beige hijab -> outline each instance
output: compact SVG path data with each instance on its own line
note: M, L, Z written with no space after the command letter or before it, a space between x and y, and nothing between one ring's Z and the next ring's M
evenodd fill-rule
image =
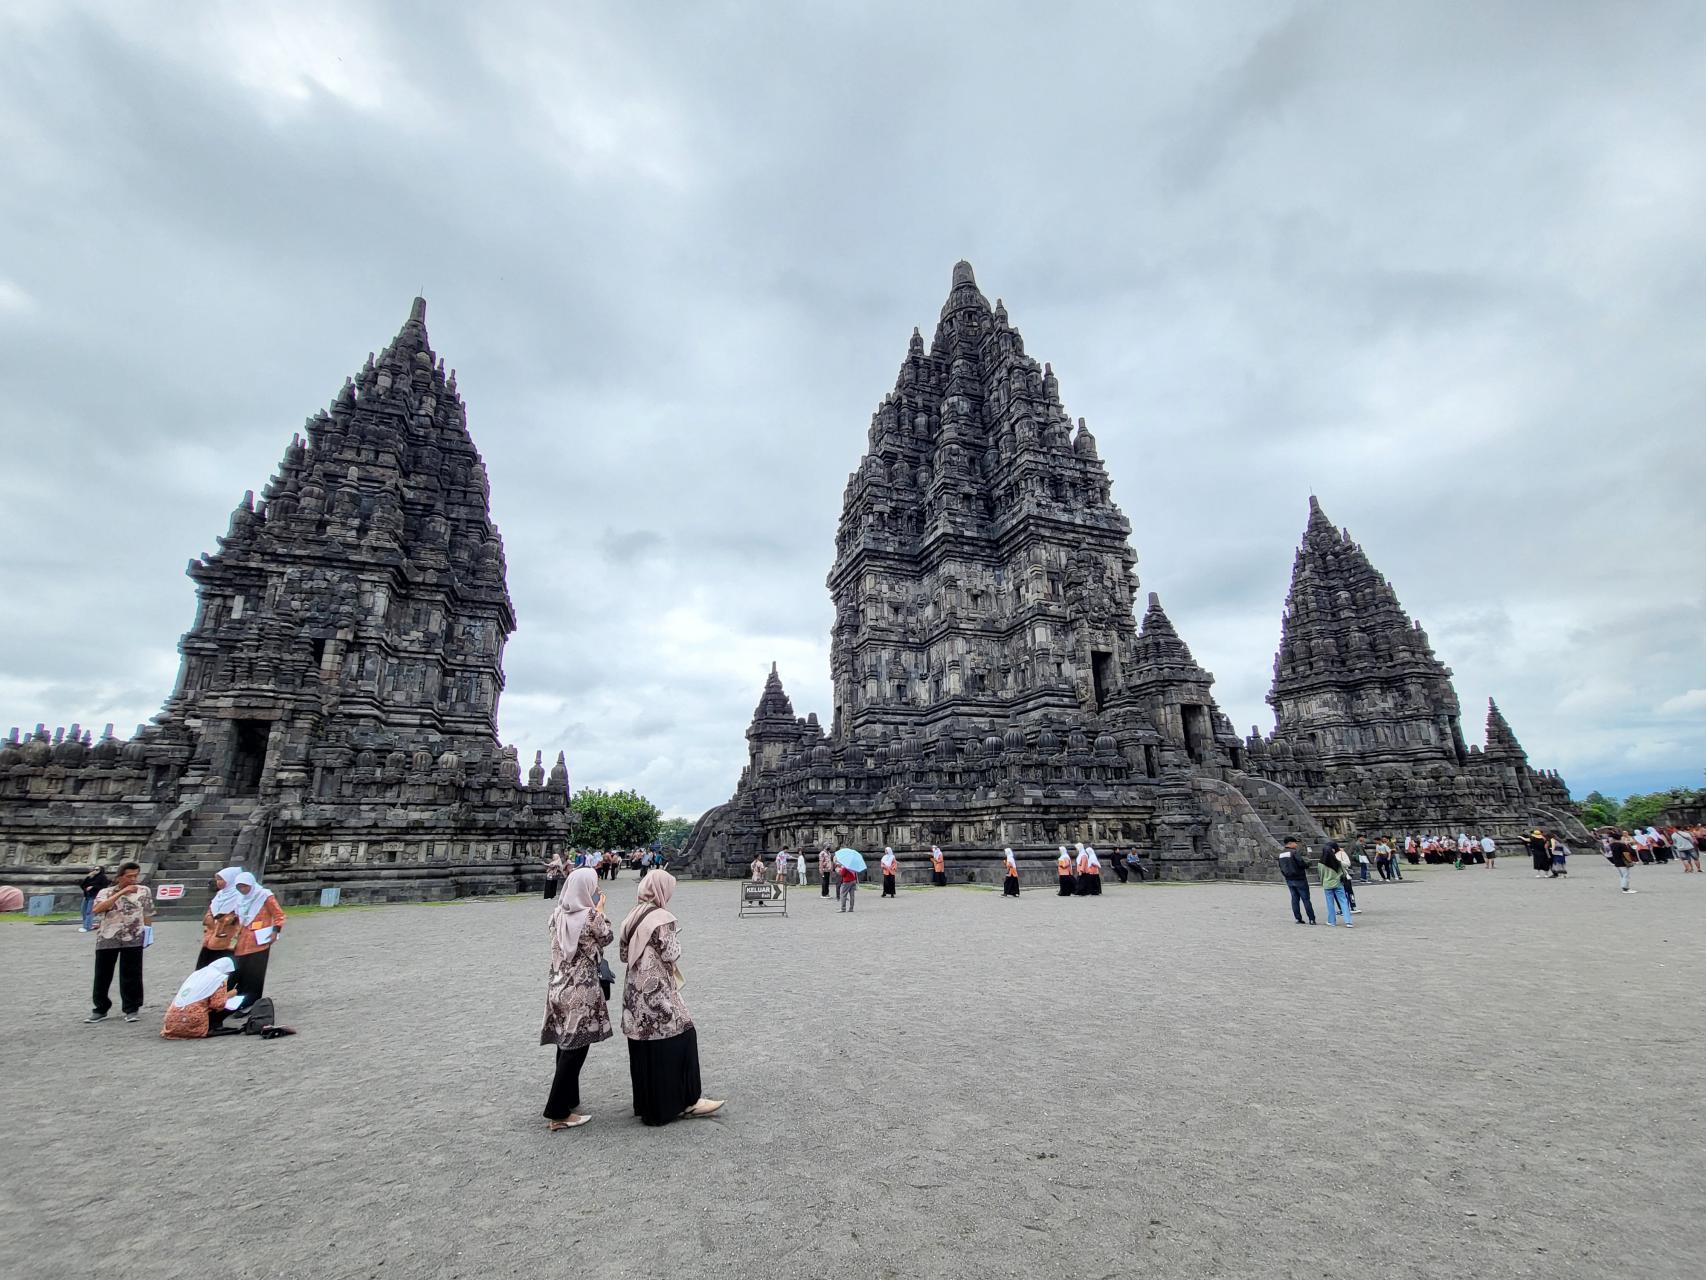
M551 919L551 925L565 963L572 963L577 953L579 941L592 910L597 893L598 874L591 868L579 868L571 872L560 891Z
M676 917L666 909L676 885L676 879L666 871L654 870L645 876L638 889L636 904L624 920L620 933L622 961L626 964L637 958L648 944L656 930L666 925L676 923Z

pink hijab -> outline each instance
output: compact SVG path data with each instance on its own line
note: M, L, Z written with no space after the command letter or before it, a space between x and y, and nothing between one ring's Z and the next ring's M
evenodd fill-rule
M677 882L667 871L653 870L644 877L639 887L635 906L624 920L621 931L621 955L624 963L630 963L640 955L656 930L664 925L676 923L676 917L666 909Z
M591 912L597 892L598 876L592 868L580 868L571 872L560 891L551 919L551 925L565 963L572 962L577 952L580 938Z

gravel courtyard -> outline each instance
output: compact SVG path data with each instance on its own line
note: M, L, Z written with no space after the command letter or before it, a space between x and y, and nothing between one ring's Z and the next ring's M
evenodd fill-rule
M86 1026L91 941L73 927L0 923L3 1167L0 1171L0 1269L9 1277L316 1277L1059 1276L1698 1277L1706 1268L1706 1132L1699 1096L1706 878L1637 868L1638 895L1622 895L1602 859L1579 856L1568 880L1538 882L1514 859L1494 871L1419 868L1404 886L1369 885L1356 930L1294 927L1283 886L1110 886L1101 900L1061 900L1038 888L1014 902L979 888L909 889L888 903L866 888L852 917L810 891L795 891L788 919L738 920L733 883L683 883L675 899L708 1093L730 1100L723 1116L647 1131L629 1114L622 1039L593 1048L582 1082L586 1128L548 1136L541 1115L552 1055L538 1045L550 904L537 898L304 914L287 929L267 984L297 1038L160 1041L161 1009L196 953L195 925L167 923L149 954L145 1021ZM632 874L611 889L613 915L632 902Z

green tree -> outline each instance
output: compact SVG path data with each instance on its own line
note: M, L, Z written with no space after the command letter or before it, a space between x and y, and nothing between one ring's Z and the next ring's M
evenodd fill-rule
M1676 792L1656 792L1642 795L1631 795L1624 800L1621 808L1623 825L1631 827L1643 827L1657 824L1663 811L1677 800Z
M1596 790L1589 793L1577 806L1579 814L1585 824L1593 828L1619 825L1622 819L1622 805L1613 797L1607 797Z
M661 812L647 799L632 790L608 792L588 788L573 794L571 807L577 819L572 839L575 847L608 850L626 850L648 846L657 837Z
M662 820L659 824L657 838L663 850L673 853L678 851L684 846L698 819L686 818L671 818Z

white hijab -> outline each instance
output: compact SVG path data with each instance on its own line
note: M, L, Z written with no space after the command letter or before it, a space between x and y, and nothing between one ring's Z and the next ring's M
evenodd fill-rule
M1099 869L1100 864L1099 859L1093 846L1082 846L1086 854L1088 861L1088 867L1092 869Z
M235 960L228 956L221 956L206 966L195 971L186 978L171 1001L173 1007L186 1007L206 999L224 987L228 978L235 970Z
M1004 848L1004 856L1006 864L1016 872L1016 858L1011 847Z
M235 887L236 881L242 870L237 867L226 867L217 873L218 879L222 881L224 886L215 893L208 908L215 915L237 913L243 895L238 894Z
M884 866L893 866L895 863L895 856L892 847L885 847L885 851L881 861Z
M931 848L931 853L933 858L942 856L942 852L938 846L932 845Z
M241 924L246 927L252 922L267 900L273 897L271 891L261 887L253 875L245 871L236 876L235 885L247 885L250 891L246 894L238 894L239 902L235 909Z

